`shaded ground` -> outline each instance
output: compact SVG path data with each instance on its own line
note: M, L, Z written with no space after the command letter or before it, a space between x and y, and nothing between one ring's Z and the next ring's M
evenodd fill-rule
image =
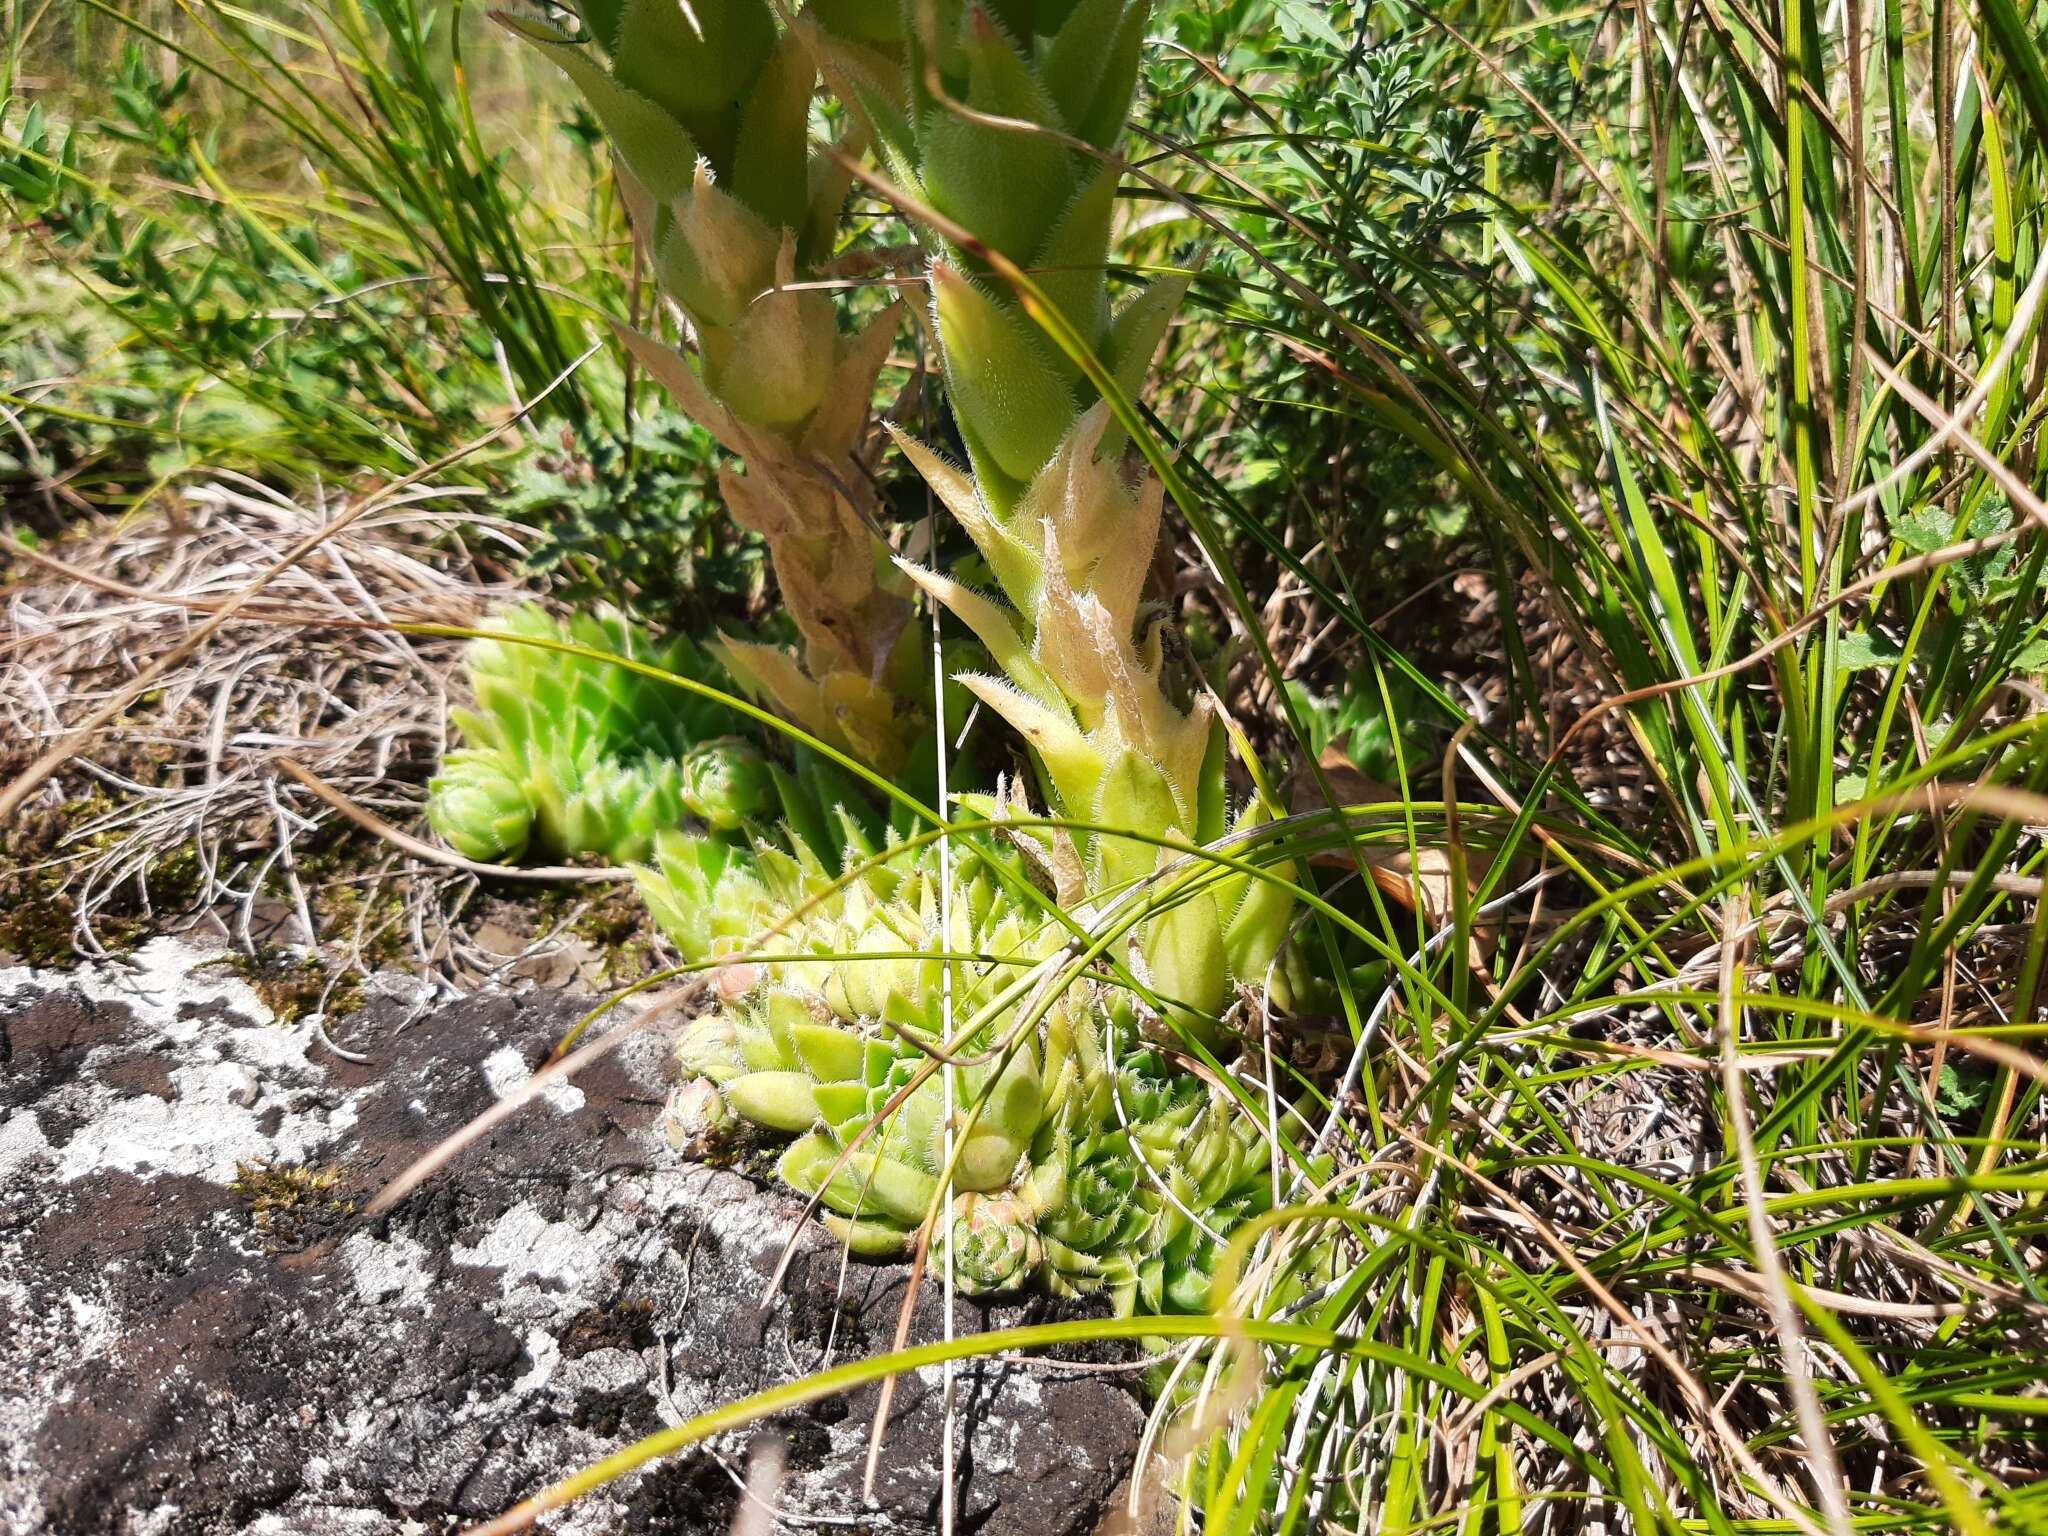
M448 1529L485 1515L664 1423L889 1344L906 1276L901 1267L841 1266L837 1248L786 1199L735 1173L680 1162L659 1136L659 1042L626 1048L505 1125L380 1224L364 1224L353 1210L403 1164L523 1079L584 1005L541 993L438 1001L419 983L372 977L363 1011L332 1028L351 1063L323 1045L313 1021L280 1025L246 982L161 939L126 961L72 972L0 970L0 1310L13 1319L0 1346L0 1529L12 1533L324 1533ZM1041 1536L1092 1530L1133 1456L1143 1415L1124 1374L1010 1364L965 1373L959 1407L968 1432L961 1530ZM873 1392L777 1420L789 1456L782 1510L842 1530L920 1530L934 1524L940 1395L934 1378L901 1384L874 1508L859 1499ZM749 1447L729 1438L574 1509L553 1527L566 1532L724 1533L736 1508ZM764 1317L758 1300L792 1230L800 1237L780 1302ZM1028 1320L1036 1304L959 1311L963 1331ZM941 1304L927 1289L912 1337L937 1337Z

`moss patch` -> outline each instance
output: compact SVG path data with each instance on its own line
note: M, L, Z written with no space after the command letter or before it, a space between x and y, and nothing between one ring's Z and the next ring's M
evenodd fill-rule
M275 1248L296 1248L355 1211L355 1202L338 1195L345 1171L339 1166L277 1164L266 1160L237 1163L237 1176L229 1188L249 1206L253 1227Z
M316 1012L336 1018L360 1009L364 1000L360 979L354 975L336 976L317 955L299 955L277 946L264 945L253 954L235 951L209 962L201 969L224 969L243 978L280 1023L294 1023Z

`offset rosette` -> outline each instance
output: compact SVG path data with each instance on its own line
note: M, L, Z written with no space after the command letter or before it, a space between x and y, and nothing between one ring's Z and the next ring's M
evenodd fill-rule
M528 603L491 617L485 627L505 638L474 640L465 657L475 708L453 708L449 717L468 745L449 754L429 787L428 822L454 849L475 860L506 863L531 853L547 859L594 853L621 863L650 857L658 835L707 810L721 817L760 799L749 793L748 776L765 770L757 749L730 736L743 720L720 704L608 659L621 658L723 688L730 685L713 657L683 636L660 642L609 608L560 622ZM698 771L706 785L726 785L730 793L692 806L689 764L708 740L726 761L722 780L708 761ZM573 644L602 656L573 655L552 646Z
M1045 1246L1029 1198L1017 1195L993 1197L971 1192L957 1196L949 1213L953 1260L957 1281L972 1294L1019 1288L1037 1274L1045 1262Z
M717 832L735 832L749 821L770 815L778 803L771 765L760 748L740 738L728 737L693 745L678 764L679 796L691 814Z
M486 747L449 752L431 785L427 811L430 826L457 852L468 859L489 863L513 863L526 853L536 811L523 782L502 752Z

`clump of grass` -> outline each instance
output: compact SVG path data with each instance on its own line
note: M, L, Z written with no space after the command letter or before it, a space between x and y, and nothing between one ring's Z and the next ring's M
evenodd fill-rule
M1352 1186L1298 1221L1358 1231L1375 1250L1353 1278L1296 1319L1402 1350L1402 1364L1316 1347L1268 1352L1268 1395L1218 1409L1231 1435L1188 1485L1214 1530L1351 1518L1476 1530L1767 1521L1836 1530L2026 1522L2041 1471L2035 1399L1981 1384L2036 1381L2044 1133L2040 1031L2043 554L2028 403L2007 368L2036 348L2041 144L2033 43L1992 17L1979 37L1990 72L1962 73L1963 17L1937 13L1933 41L1890 11L1733 17L1695 30L1670 16L1502 18L1392 6L1333 8L1321 57L1368 97L1389 53L1435 58L1438 109L1477 112L1489 153L1446 189L1459 212L1406 254L1355 228L1360 152L1401 187L1403 151L1296 130L1276 179L1254 176L1230 148L1204 156L1242 195L1207 223L1264 234L1236 258L1275 298L1217 297L1219 317L1262 311L1354 443L1418 451L1471 510L1494 581L1496 687L1482 710L1446 690L1432 704L1463 725L1441 779L1463 806L1422 807L1439 777L1401 781L1417 843L1444 839L1471 873L1441 948L1387 928L1396 966L1354 1053L1361 1109L1331 1122L1359 1162ZM1237 529L1311 593L1397 706L1414 665L1379 636L1340 523L1303 559L1225 485L1208 486ZM1286 265L1309 258L1376 295L1364 312L1302 292ZM1239 121L1269 126L1300 106L1283 83L1247 76ZM1507 910L1505 941L1474 952L1478 911ZM1983 1096L1941 1087L1964 1059Z
M52 278L0 286L0 352L21 365L0 390L0 483L44 538L96 509L144 507L168 484L204 468L243 470L282 488L408 473L460 446L510 514L540 523L528 569L570 598L629 603L645 614L725 618L759 599L760 543L715 536L729 526L711 489L711 439L674 417L647 411L632 368L593 348L608 315L637 315L642 307L631 242L587 113L501 47L473 52L482 12L420 0L179 7L136 0L33 12L11 36L0 107L0 206L8 213L7 260ZM520 120L515 144L485 143L481 125L508 111ZM80 75L73 52L98 60Z

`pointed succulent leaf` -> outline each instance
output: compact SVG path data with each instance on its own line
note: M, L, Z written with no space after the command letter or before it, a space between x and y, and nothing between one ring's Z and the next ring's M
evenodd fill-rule
M612 76L589 45L573 43L545 23L523 18L508 18L504 23L568 74L591 107L612 144L656 207L664 207L689 187L699 148L687 129L655 99Z
M903 1257L913 1248L913 1232L878 1219L866 1217L855 1219L829 1214L823 1218L826 1226L855 1256L879 1260Z
M866 1119L872 1109L869 1090L861 1080L848 1081L820 1082L814 1091L821 1117L834 1134L850 1137Z
M803 221L798 227L798 258L806 268L814 268L832 257L839 240L840 218L854 177L852 166L859 163L868 136L864 125L858 124L841 139L832 154L816 148L809 154L805 168L805 208Z
M859 1078L862 1072L863 1049L860 1038L843 1027L807 1021L791 1029L791 1042L804 1070L821 1084Z
M1287 938L1294 906L1294 893L1282 884L1235 873L1217 884L1214 900L1224 917L1223 942L1231 976L1245 984L1264 985L1268 970ZM1255 799L1247 803L1233 830L1243 830L1267 820L1261 803ZM1292 879L1294 867L1290 861L1267 867L1278 880Z
M663 289L680 302L693 318L719 326L732 326L750 302L774 281L779 236L741 200L713 183L707 163L699 161L690 192L672 203L672 215L657 254L656 270Z
M1036 542L1022 538L988 509L971 477L891 423L888 428L895 442L974 541L1012 605L1022 614L1035 610L1040 576L1040 557Z
M1003 680L966 673L957 680L1017 730L1044 762L1062 798L1068 805L1093 805L1094 791L1103 771L1103 759L1064 712L1057 712Z
M924 591L966 624L1014 684L1050 707L1058 707L1062 701L1058 689L1033 657L1027 638L1020 632L1014 615L975 589L899 558L895 563Z
M1118 387L1127 398L1135 399L1161 340L1188 291L1190 279L1180 274L1154 280L1119 308L1111 325L1109 359ZM1122 441L1120 433L1113 441L1105 439L1104 452L1118 451Z
M614 64L621 82L656 100L676 118L731 112L748 90L777 42L773 12L765 0L692 0L687 8L676 0L624 0Z
M791 428L802 422L821 401L829 380L838 338L830 295L818 290L795 288L794 235L785 231L783 248L776 261L775 286L753 299L730 328L731 346L721 366L706 377L716 393L741 421L770 428Z
M833 742L838 735L837 725L823 705L816 683L804 674L793 658L777 647L721 635L717 648L722 661L742 687L817 737Z
M815 1195L826 1183L838 1161L841 1149L826 1135L813 1131L807 1131L785 1149L778 1161L778 1174L795 1189L807 1195Z
M1207 1021L1221 1011L1227 999L1230 976L1215 901L1203 891L1148 920L1143 938L1143 950L1154 988L1175 1007L1175 1018L1184 1025L1206 1033Z
M1029 22L1015 17L1000 19L978 0L967 6L961 25L961 50L969 80L968 106L981 113L1061 130L1065 126L1052 92L1029 60L1031 42Z
M1006 1187L1014 1180L1019 1162L1038 1127L1043 1103L1036 1072L1028 1053L1019 1051L999 1076L965 1128L955 1165L955 1182L961 1189L986 1191Z
M817 1195L830 1208L848 1217L878 1217L912 1226L922 1223L938 1195L939 1185L930 1174L890 1157L856 1149L836 1175L827 1181L823 1177L831 1165L815 1158L803 1171L816 1182L805 1193Z
M1045 231L1077 190L1071 151L1041 130L967 118L942 105L935 110L924 135L919 165L924 194L931 207L989 247L1021 265L1032 262Z
M820 680L820 696L835 733L835 739L849 743L854 756L887 768L901 762L903 747L900 733L904 722L896 714L896 695L880 682L851 671L837 671Z
M1087 819L1099 826L1126 828L1158 839L1178 829L1175 803L1170 787L1158 766L1136 752L1127 750L1115 754L1102 773ZM1096 838L1097 891L1110 891L1152 874L1163 852L1156 843L1100 833Z
M841 338L830 382L805 431L803 446L812 453L842 457L854 452L870 415L877 378L895 339L903 311L900 302L875 315L855 337Z
M748 91L743 105L732 175L733 191L770 225L803 232L810 214L808 114L817 75L814 57L800 38L787 34L780 39Z
M749 445L739 424L727 408L714 398L683 353L634 328L612 320L613 333L641 365L667 390L685 416L710 432L729 452L744 453Z
M783 825L793 833L798 847L812 850L826 844L827 810L813 783L771 764L771 773Z
M1045 70L1077 138L1106 149L1116 140L1129 115L1142 57L1144 32L1150 13L1149 0L1081 0L1060 29L1048 51Z
M1207 746L1198 771L1197 817L1192 840L1204 844L1213 842L1223 835L1225 817L1228 810L1228 788L1226 776L1226 732L1218 720L1208 732ZM1228 912L1227 906L1220 909Z
M800 1071L772 1070L752 1072L724 1084L727 1099L737 1113L758 1124L777 1130L794 1133L809 1130L819 1117L811 1079Z
M979 2L968 6L961 28L961 53L968 77L964 101L936 100L924 114L918 164L925 195L933 207L984 243L1022 264L1033 259L1036 245L1073 194L1078 179L1072 151L1061 142L1059 111L1019 47Z
M948 380L962 424L969 424L996 468L1016 482L1027 482L1054 453L1079 413L1060 371L1051 360L1044 336L1018 311L942 261L932 266L935 317L943 343Z
M1105 273L1120 166L1106 162L1084 181L1045 236L1032 264L1032 278L1089 346L1101 349L1109 329L1110 309Z
M473 710L458 706L450 707L448 718L450 727L474 747L512 748L515 743L508 738L506 717L494 712Z

